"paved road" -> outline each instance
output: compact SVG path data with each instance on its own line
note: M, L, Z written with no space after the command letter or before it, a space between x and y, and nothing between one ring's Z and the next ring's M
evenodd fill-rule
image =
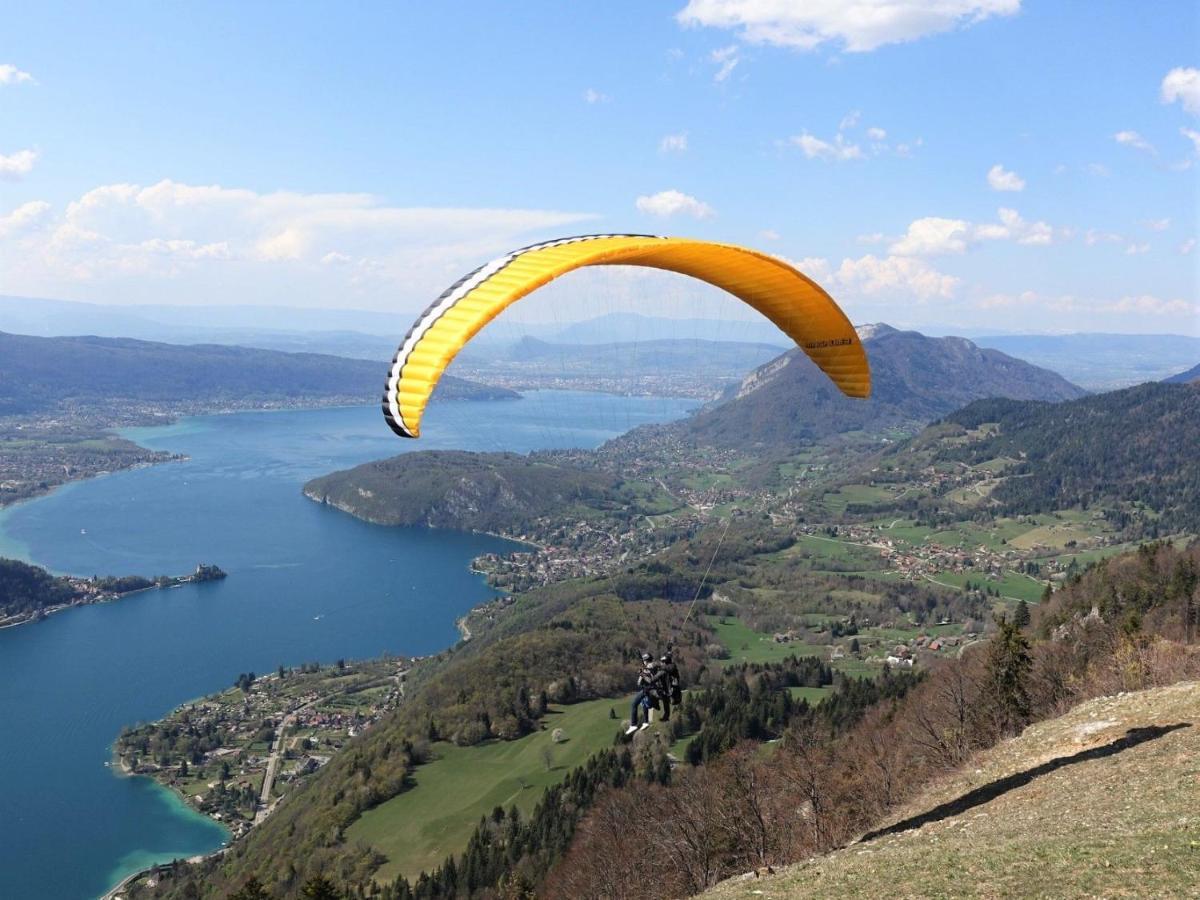
M280 759L287 730L293 725L298 714L326 698L319 698L287 714L278 726L265 773L260 798L259 807L255 814L254 825L260 824L272 810L270 798Z

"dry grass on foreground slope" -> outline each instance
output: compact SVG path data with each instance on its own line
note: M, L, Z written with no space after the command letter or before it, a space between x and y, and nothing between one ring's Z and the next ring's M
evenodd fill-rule
M1088 701L1062 717L1029 727L1022 735L981 754L969 766L939 782L909 807L858 843L763 878L744 876L726 881L704 896L715 898L856 897L1200 897L1200 683L1189 683Z

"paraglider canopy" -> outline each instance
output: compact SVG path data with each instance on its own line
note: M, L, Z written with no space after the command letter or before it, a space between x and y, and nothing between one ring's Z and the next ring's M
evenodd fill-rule
M865 352L849 319L825 291L793 266L772 256L738 246L681 238L640 235L587 235L543 242L508 253L469 273L444 292L415 322L396 354L390 370L383 400L383 412L391 428L401 437L418 438L421 417L436 384L453 358L480 329L514 302L565 273L588 265L636 265L672 271L696 278L723 289L763 314L789 336L826 374L846 396L864 398L870 395L870 374Z

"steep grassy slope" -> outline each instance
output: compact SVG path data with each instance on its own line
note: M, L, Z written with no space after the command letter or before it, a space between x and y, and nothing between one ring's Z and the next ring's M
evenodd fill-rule
M1058 718L1029 727L1024 733L981 754L959 772L939 783L887 823L879 835L765 878L744 877L729 880L705 895L716 899L797 897L1195 897L1200 866L1200 683L1190 682L1152 690L1095 699Z

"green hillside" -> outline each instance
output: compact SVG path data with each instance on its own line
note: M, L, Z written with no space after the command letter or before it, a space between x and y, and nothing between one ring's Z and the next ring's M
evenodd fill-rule
M985 436L942 451L941 458L973 465L1001 458L1015 461L989 496L1007 514L1026 514L1120 502L1154 510L1161 533L1200 529L1200 405L1200 385L1148 384L1057 405L999 400L980 401L945 418L945 422L969 431L989 425Z
M534 519L545 516L590 518L601 513L627 519L640 513L653 514L668 511L677 505L662 489L625 480L612 472L564 464L534 455L456 451L426 451L406 454L317 478L305 485L304 492L311 499L337 507L369 521L389 525L420 525L509 533L522 533Z
M365 843L388 857L375 876L381 883L403 875L414 881L422 871L430 872L444 861L449 852L462 849L482 816L490 815L495 808L515 806L527 815L548 786L559 783L571 769L582 764L593 753L612 744L623 716L627 716L627 698L588 701L563 707L553 706L543 720L541 730L514 741L495 741L464 748L445 741L432 745L433 760L415 769L412 788L367 812L347 830L347 840ZM565 738L561 743L553 740L554 729L561 729ZM610 710L616 710L617 720L610 718Z

